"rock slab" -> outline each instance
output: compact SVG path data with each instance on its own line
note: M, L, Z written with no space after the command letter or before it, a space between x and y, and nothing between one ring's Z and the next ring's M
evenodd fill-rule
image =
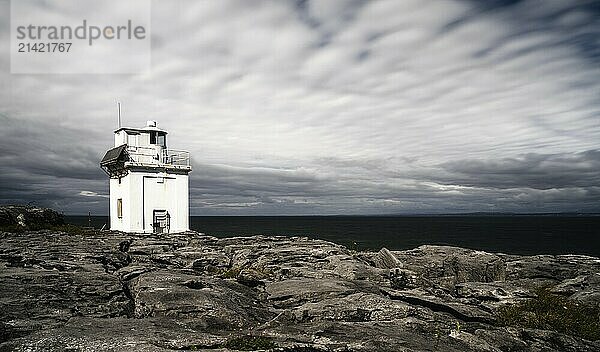
M597 305L600 295L600 259L583 256L515 256L488 253L453 247L423 246L407 251L356 252L334 243L300 237L254 236L221 239L194 232L159 235L148 235L93 231L76 234L42 230L17 233L0 232L0 351L163 351L178 350L233 351L231 340L260 335L271 342L267 349L278 351L600 351L600 343L549 331L500 327L495 322L495 309L530 297L535 286L551 284L557 293Z

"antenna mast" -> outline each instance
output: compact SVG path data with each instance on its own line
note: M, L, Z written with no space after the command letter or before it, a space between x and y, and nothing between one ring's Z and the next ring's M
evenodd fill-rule
M117 102L118 108L118 128L121 128L121 104L118 100Z

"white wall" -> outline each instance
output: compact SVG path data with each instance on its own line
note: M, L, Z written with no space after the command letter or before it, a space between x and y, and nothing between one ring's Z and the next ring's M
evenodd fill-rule
M110 188L110 229L125 231L125 229L131 228L131 219L130 212L131 203L130 201L131 197L129 193L131 186L131 177L122 177L120 184L118 179L111 178L109 182ZM123 216L119 219L117 212L117 200L122 198L122 210Z
M150 146L154 146L150 142L150 132L130 132L129 134L124 130L119 130L115 135L115 142L114 146L116 147L124 144L128 144L130 146L139 146L143 147Z
M152 146L150 143L150 132L141 132L138 136L138 142L137 146Z
M189 230L189 179L187 174L177 174L149 171L131 171L121 179L121 185L117 179L110 179L110 203L111 229L129 232L152 232L153 210L167 210L170 215L170 232L179 232ZM117 202L118 198L123 198L123 219L118 219L117 214Z
M125 131L124 130L118 131L120 132L115 133L115 142L114 146L116 147L125 144L127 144L127 135Z

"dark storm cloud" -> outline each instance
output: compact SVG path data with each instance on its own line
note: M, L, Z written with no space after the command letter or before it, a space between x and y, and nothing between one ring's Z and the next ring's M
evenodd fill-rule
M98 168L98 160L102 155L88 144L82 142L82 140L92 140L98 136L88 130L50 124L43 121L31 121L13 119L0 115L0 122L2 126L0 133L0 146L4 153L0 156L2 171L7 174L11 172L27 175L36 175L57 176L63 178L98 180L102 179L103 174Z
M123 123L138 126L152 118L169 131L169 146L191 151L194 167L190 180L192 214L263 214L426 213L488 211L600 211L599 169L600 121L599 9L596 1L425 1L418 0L342 1L222 1L152 2L152 72L138 75L9 75L9 55L0 55L0 203L26 203L32 201L72 213L107 212L108 181L97 162L112 144L116 97L123 101ZM8 50L8 2L0 0L0 48Z
M448 212L448 204L453 204L450 212L473 211L514 211L519 212L596 211L600 198L600 152L594 150L581 153L560 155L525 155L518 158L494 161L482 160L463 160L444 164L425 170L418 170L400 175L394 175L397 181L391 181L391 170L386 170L386 161L367 160L363 163L328 159L328 165L335 165L336 177L326 177L326 167L309 172L305 170L247 169L205 165L196 165L203 173L192 176L192 186L191 193L196 205L201 206L208 215L225 209L234 214L264 213L297 214L333 214L344 212L365 213L365 204L369 204L369 213L396 212L400 209L406 213L420 212L435 213Z
M545 42L528 47L521 48L500 59L508 59L551 47L568 46L576 48L583 57L597 63L600 59L600 44L597 39L600 34L600 7L597 1L539 1L489 1L477 3L478 15L488 13L495 14L499 11L507 21L512 21L520 25L520 29L495 42L488 48L479 52L478 55L484 56L491 55L498 49L525 35L548 33L557 34Z
M83 209L77 207L90 199L82 198L81 192L86 191L94 193L106 194L106 176L98 167L99 153L88 145L81 143L82 140L92 140L98 136L88 130L56 125L44 122L10 118L0 114L0 151L0 203L33 203L38 205L51 206L63 211L87 212L89 205ZM99 206L91 204L95 211Z
M558 189L574 187L588 188L600 186L600 150L590 150L585 152L570 154L528 154L515 158L504 158L496 160L460 160L441 164L442 168L450 173L450 178L444 182L472 187L481 187L502 189L524 187L543 190L548 189Z

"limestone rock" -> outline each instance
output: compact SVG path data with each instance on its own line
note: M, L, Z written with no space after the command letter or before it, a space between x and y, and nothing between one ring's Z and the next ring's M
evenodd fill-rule
M228 341L259 335L277 347L274 351L502 351L599 351L600 343L549 331L500 327L495 324L495 310L503 305L530 298L535 287L550 283L556 293L591 304L600 303L600 259L582 256L516 256L488 253L455 247L425 246L405 251L354 252L334 243L300 237L264 236L217 238L193 232L177 234L150 235L92 231L80 235L41 230L15 233L0 232L0 351L159 351L182 350L229 351Z
M372 259L376 267L385 269L402 268L403 266L399 259L386 248L382 248Z

